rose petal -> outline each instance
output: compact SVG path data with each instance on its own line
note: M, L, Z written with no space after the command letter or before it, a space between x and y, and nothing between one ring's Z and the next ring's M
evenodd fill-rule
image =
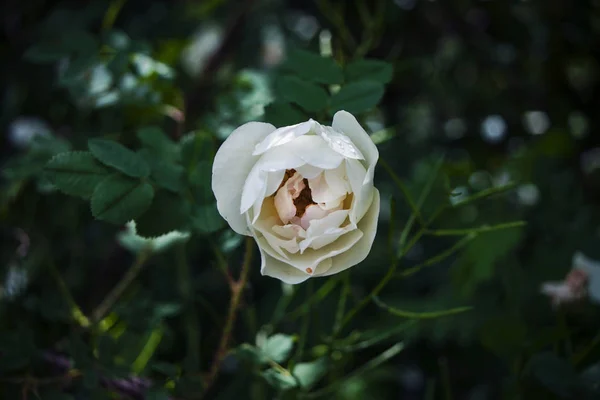
M289 259L286 259L279 255L260 234L253 230L253 235L259 244L268 255L288 264L301 271L307 271L307 269L311 269L315 275L325 272L325 266L331 266L325 263L321 264L324 261L347 251L359 241L363 234L359 229L355 229L339 237L335 242L318 249L307 248L302 255L298 253L289 255ZM316 270L319 265L319 271Z
M319 236L325 234L329 231L332 231L340 227L347 217L349 212L348 210L338 210L330 213L326 216L324 218L312 220L309 227L306 231L307 235L307 238Z
M352 190L349 182L346 176L346 164L342 163L337 169L324 170L324 177L327 184L333 192L338 193L348 193Z
M361 220L371 204L371 200L373 195L373 182L371 180L364 184L367 172L364 167L359 161L350 159L346 161L346 170L349 182L354 196L351 207L350 215L350 221L355 224L356 224Z
M259 143L255 147L253 155L260 155L273 148L290 142L298 137L309 133L317 123L317 122L311 119L308 121L293 125L279 128L270 134Z
M375 166L379 157L378 149L370 137L353 115L345 111L338 111L334 116L332 124L333 128L349 137L350 139L362 153L368 166L367 171L366 180L371 181L373 180Z
M300 226L296 224L287 224L282 226L276 225L272 227L272 231L276 234L285 239L300 238L306 238L306 231Z
M333 212L321 219L311 221L310 226L306 232L306 239L302 240L299 244L300 253L302 254L308 247L317 250L327 245L332 243L342 235L356 228L356 226L350 224L342 228L340 227L346 219L348 215L348 210L339 210Z
M281 222L275 209L274 200L271 196L270 198L265 199L261 212L261 218L251 224L253 229L260 233L268 243L272 249L280 255L284 259L288 259L288 254L291 253L295 253L299 251L298 239L294 234L285 236L278 235L274 228L278 226ZM248 220L251 217L247 216Z
M278 189L284 177L285 171L286 170L281 170L279 171L269 172L267 182L267 187L266 191L265 196L270 196L274 194Z
M236 233L250 235L245 218L240 212L242 192L248 173L259 158L251 154L249 150L275 130L274 125L258 122L249 122L234 130L219 148L215 156L213 165L211 186L216 198L218 211Z
M322 219L328 215L328 211L325 210L318 205L314 204L306 207L304 215L300 219L300 225L306 230L309 228L311 221L316 220Z
M267 241L272 248L281 256L286 259L290 259L289 258L288 254L292 254L296 253L300 250L299 245L296 239L290 239L286 240L278 237L270 232L269 231L273 225L265 229L260 229L264 227L259 224L255 224L256 227ZM283 250L287 251L288 253L284 252Z
M288 284L298 284L305 281L310 278L310 275L276 259L270 256L261 248L260 250L261 260L261 274L264 276L269 276L280 280Z
M280 147L281 148L285 147L290 148L293 153L307 164L323 169L332 169L338 167L342 162L344 158L339 154L332 150L324 141L321 137L313 135L305 135L299 137L292 142Z
M324 204L327 210L335 208L343 201L347 193L345 189L343 189L341 185L331 186L327 182L323 173L312 179L308 179L309 186L311 190L311 195L314 202Z
M274 150L271 150L263 154L252 168L243 186L239 212L244 213L250 209L256 202L262 203L267 190L267 184L268 172L276 172L299 167L304 164L303 160L292 153L289 148L280 147ZM238 165L233 168L229 167L233 170L238 170ZM223 179L228 179L224 175ZM260 203L258 208L260 211ZM255 214L255 218L259 217Z
M306 164L297 168L296 167L296 171L305 178L307 179L311 179L316 177L317 176L321 173L322 173L323 169L315 167L311 165Z
M371 249L376 234L380 208L380 195L378 189L373 189L373 198L370 208L358 224L357 230L351 232L338 239L341 240L346 236L358 231L365 233L357 242L346 251L342 252L332 259L332 267L326 271L317 275L322 276L327 276L341 272L363 261L368 255ZM337 242L331 245L335 246Z
M355 145L349 137L331 127L325 126L320 126L319 133L331 149L342 155L344 158L364 160L364 157L359 149Z

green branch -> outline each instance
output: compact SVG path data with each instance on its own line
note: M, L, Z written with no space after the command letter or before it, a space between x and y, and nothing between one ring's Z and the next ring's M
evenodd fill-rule
M243 292L248 280L252 257L254 242L252 238L248 237L246 241L245 253L240 275L239 279L236 281L232 279L229 283L230 284L231 298L228 312L224 327L221 335L221 339L216 352L210 369L204 380L203 395L208 391L218 376L222 362L226 355L229 349L229 344L232 332L240 305Z

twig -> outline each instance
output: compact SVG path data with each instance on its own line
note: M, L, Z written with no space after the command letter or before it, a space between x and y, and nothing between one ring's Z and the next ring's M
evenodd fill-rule
M149 248L141 251L136 258L135 262L123 277L92 313L92 323L96 324L103 319L125 291L138 275L145 264L151 253Z
M403 310L396 308L390 306L383 302L382 302L377 296L373 298L374 303L391 314L400 317L414 319L433 319L457 314L472 310L473 307L467 306L458 307L450 309L428 312L415 312Z
M221 339L216 352L210 369L204 380L203 395L208 391L218 376L222 362L226 355L229 349L229 344L232 332L240 305L243 292L248 280L252 257L254 243L252 238L248 237L246 240L246 245L244 258L239 279L237 281L232 279L230 283L231 298L226 321L221 335Z
M477 235L475 232L474 234L466 235L460 240L452 246L441 253L426 260L422 263L410 268L404 270L396 274L396 276L404 278L412 275L418 272L422 269L439 263L454 254L465 246L473 240Z
M458 229L449 229L427 230L425 233L429 235L436 236L459 236L477 234L506 229L510 229L515 228L522 227L526 225L526 221L514 221L512 222L505 223L494 225L484 225L476 228Z

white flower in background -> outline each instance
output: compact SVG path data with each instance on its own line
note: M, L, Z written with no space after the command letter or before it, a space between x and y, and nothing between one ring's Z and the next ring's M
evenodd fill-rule
M193 77L198 76L206 66L210 59L215 53L221 45L223 40L223 28L217 24L211 23L207 23L191 38L190 43L182 52L182 65L186 72Z
M578 252L574 255L572 263L573 265L571 270L564 281L554 282L546 282L542 284L541 292L551 297L553 305L557 306L563 303L571 303L584 298L587 296L593 302L600 303L600 262L593 260Z
M47 137L51 135L51 129L45 121L35 117L19 117L12 122L9 127L9 141L16 147L23 149L28 147L36 137Z
M324 126L313 120L277 129L269 123L252 122L242 125L231 133L216 154L213 167L212 186L220 213L237 233L254 237L261 252L261 273L291 284L297 284L311 277L332 275L360 263L369 253L375 236L380 206L379 192L373 185L374 169L379 156L376 146L354 116L343 110L334 115L332 126Z

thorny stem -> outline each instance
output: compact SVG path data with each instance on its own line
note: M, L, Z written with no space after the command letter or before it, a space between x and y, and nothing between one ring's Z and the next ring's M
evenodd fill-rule
M229 344L232 332L241 302L243 291L248 281L253 251L253 240L249 236L246 240L246 245L244 258L239 279L229 281L231 296L227 318L221 335L221 339L216 352L210 369L204 380L203 395L208 391L218 376L222 362L226 355L229 349Z
M104 299L98 307L92 312L92 323L96 324L102 320L126 290L139 274L151 254L151 248L146 248L139 253L134 263L124 276Z

